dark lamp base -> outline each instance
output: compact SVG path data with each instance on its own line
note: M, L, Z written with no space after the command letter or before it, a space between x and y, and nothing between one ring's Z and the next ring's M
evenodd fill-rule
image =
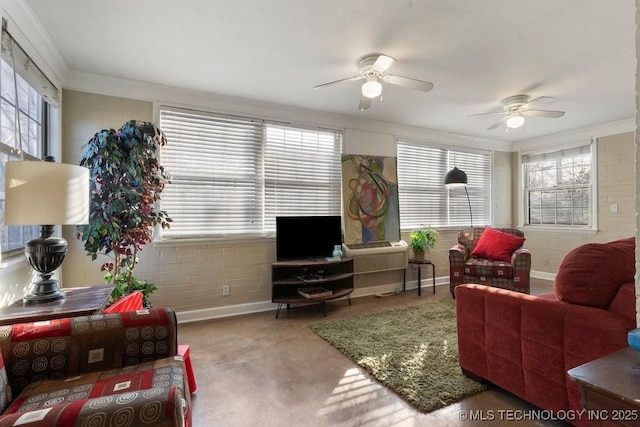
M53 271L61 266L67 251L67 243L65 239L52 236L53 232L53 225L43 225L41 228L41 237L28 241L25 247L25 254L28 262L33 269L40 273L40 279L32 284L28 293L23 299L24 304L34 304L52 301L64 298L65 294L59 289L57 280L52 279Z
M53 301L65 298L65 294L59 289L57 281L52 279L47 280L42 280L32 284L29 294L25 295L22 300L26 304L35 304Z

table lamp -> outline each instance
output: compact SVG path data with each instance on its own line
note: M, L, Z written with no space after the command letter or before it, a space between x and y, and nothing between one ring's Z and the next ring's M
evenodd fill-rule
M33 269L40 273L40 280L32 283L28 294L22 299L26 303L40 303L57 300L65 297L64 293L59 289L57 280L52 278L53 272L62 265L67 249L67 243L65 239L53 236L55 225L76 225L88 223L89 211L89 171L85 167L54 162L54 158L49 156L43 161L10 161L6 163L5 190L5 225L41 225L41 237L28 241L25 246L25 254L28 262Z

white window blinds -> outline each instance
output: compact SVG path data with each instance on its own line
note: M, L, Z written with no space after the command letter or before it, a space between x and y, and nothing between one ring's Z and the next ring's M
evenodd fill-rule
M267 234L275 231L275 217L290 215L339 215L341 195L341 146L342 136L340 132L305 129L268 123L255 119L214 114L162 106L160 114L160 127L167 136L168 144L162 150L162 163L171 175L171 182L162 193L162 209L167 211L173 221L170 229L161 231L164 238L188 238Z
M265 230L270 231L275 230L275 216L310 215L341 215L341 133L330 131L321 131L295 128L271 124L265 124L265 153L264 157L265 171Z
M397 146L399 191L401 223L402 229L410 229L425 225L434 227L469 226L471 222L469 207L464 189L460 188L447 190L444 186L444 177L449 170L456 166L467 174L469 198L471 202L474 225L488 225L491 221L491 153L484 152L456 150L399 140Z
M48 104L56 107L60 105L61 96L59 90L47 77L13 38L5 28L7 22L3 19L1 43L1 53L2 57L11 67L15 68L16 73L22 77L25 81L41 95ZM6 83L12 84L11 81Z
M168 212L173 221L170 229L163 231L163 237L202 237L206 236L261 232L261 172L260 167L262 124L255 120L174 109L162 109L160 115L160 127L167 137L168 143L162 151L162 163L172 177L171 182L162 193L162 208Z

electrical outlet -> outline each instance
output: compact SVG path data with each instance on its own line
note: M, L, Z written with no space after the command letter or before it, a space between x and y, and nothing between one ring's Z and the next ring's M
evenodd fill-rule
M543 260L543 265L545 266L549 266L549 264L550 262L548 257L544 257Z
M224 285L222 288L222 295L225 296L229 296L230 292L230 286L228 285Z

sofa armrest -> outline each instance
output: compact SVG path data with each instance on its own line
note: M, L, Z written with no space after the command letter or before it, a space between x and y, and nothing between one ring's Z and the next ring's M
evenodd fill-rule
M521 247L515 251L512 255L511 261L513 272L514 289L527 294L530 294L530 281L531 259L531 254L529 250L523 247Z
M466 246L462 244L458 243L452 247L449 251L450 279L450 285L452 289L459 284L463 283L464 273L464 268L465 262L469 259L470 255L468 250Z
M177 326L175 312L170 308L154 308L154 309L76 317L31 323L17 324L0 328L0 348L5 364L9 381L14 394L19 394L30 382L73 376L84 373L133 365L143 362L177 355Z
M523 247L522 247L513 252L511 260L514 270L523 270L530 271L531 267L531 254L529 250Z
M585 362L596 359L626 346L627 332L635 327L634 322L627 317L598 308L569 304L559 300L538 297L487 286L466 284L455 288L458 335L459 361L462 369L491 382L542 408L555 410L580 408L580 394L578 388L567 378L566 371Z
M453 256L454 258L459 257L462 261L466 261L470 256L469 252L466 246L462 244L458 243L449 249L449 254L450 260Z

